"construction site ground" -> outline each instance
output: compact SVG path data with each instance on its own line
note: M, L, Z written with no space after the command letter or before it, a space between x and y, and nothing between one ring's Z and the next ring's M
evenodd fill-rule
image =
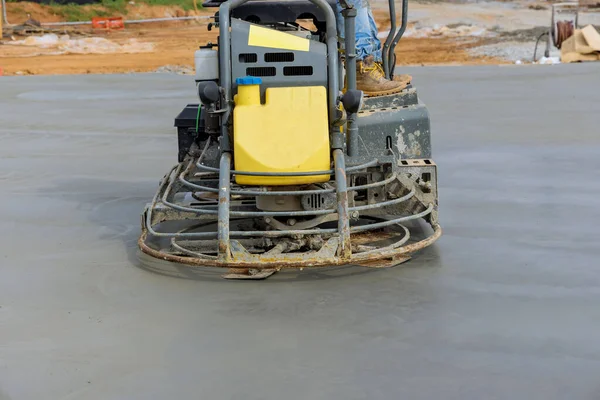
M0 399L128 399L361 400L598 399L600 362L600 274L599 261L600 137L598 130L600 63L527 66L513 64L532 55L535 39L550 19L546 3L487 2L465 3L410 3L409 28L397 51L401 72L411 74L420 100L428 106L432 125L432 156L439 168L439 214L444 233L440 240L400 266L388 269L342 268L280 272L266 281L236 282L222 280L219 273L160 263L141 263L137 246L142 211L155 194L161 178L177 161L177 136L172 121L186 104L199 102L192 77L136 71L191 73L194 50L216 34L207 32L205 22L132 26L121 32L92 34L122 45L133 39L154 45L150 52L73 55L58 48L9 44L25 37L6 38L0 46L0 66L5 74L0 81ZM9 21L22 24L27 14L46 22L60 20L44 6L9 3ZM174 9L131 5L130 18L163 17ZM387 24L377 0L376 16L383 34ZM585 13L580 23L597 23L597 14ZM85 27L72 37L91 37Z
M600 137L598 133L598 63L531 67L516 66L406 67L432 115L433 160L439 165L440 221L446 232L438 242L398 268L371 270L357 268L280 273L265 281L225 282L216 274L192 274L183 267L174 271L191 279L179 279L146 271L136 256L142 208L152 199L161 178L177 160L177 142L172 120L185 104L198 101L190 76L154 74L0 77L0 265L0 399L210 399L361 400L598 399L600 362L600 275L599 260Z
M515 63L515 58L528 58L533 55L535 37L549 21L548 7L531 1L521 2L449 3L437 2L423 4L415 3L410 5L409 28L397 48L397 61L399 65L438 65ZM87 54L74 54L51 47L13 45L9 42L24 39L16 34L5 38L4 45L0 45L0 66L6 75L105 73L150 72L162 68L168 71L191 73L193 66L193 53L201 45L216 40L217 30L207 31L208 19L191 22L177 22L128 25L124 31L92 32L88 25L74 28L58 28L57 34L68 34L74 38L101 37L121 45L133 39L142 43L148 43L154 48L149 52L96 54L93 50ZM176 7L138 5L129 5L128 19L197 15L210 16L216 10L185 11ZM25 22L28 14L42 22L55 22L61 19L51 12L51 8L32 3L8 3L9 21L15 24ZM389 27L389 19L381 0L372 1L378 26L383 35ZM582 17L593 22L599 19L597 15L587 14ZM466 31L455 28L468 27Z
M145 27L128 29L124 31L111 33L109 38L117 43L133 37L141 41L148 41L155 44L155 51L147 53L116 54L68 54L52 55L52 50L27 47L0 46L0 64L8 76L19 72L24 75L39 74L119 73L132 72L147 72L154 71L163 66L175 66L193 68L193 55L198 46L208 41L216 42L216 33L207 31L205 26L193 26L181 24L182 26ZM453 39L416 39L406 38L398 47L397 52L400 64L498 63L502 61L488 57L473 58L462 46L473 46L472 42L463 43Z

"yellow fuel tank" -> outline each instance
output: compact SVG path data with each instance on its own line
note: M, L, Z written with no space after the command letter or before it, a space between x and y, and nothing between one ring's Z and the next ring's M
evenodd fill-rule
M330 170L330 152L328 126L327 95L325 87L302 87L266 88L265 104L261 104L260 93L260 81L257 77L246 80L238 80L238 92L234 99L235 105L233 114L234 152L234 168L239 171L266 172L305 172ZM325 182L330 179L330 175L288 177L248 176L236 175L236 183L246 185L292 185Z

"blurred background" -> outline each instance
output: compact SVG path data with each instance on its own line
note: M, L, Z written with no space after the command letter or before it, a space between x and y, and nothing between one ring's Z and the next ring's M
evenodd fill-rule
M191 0L40 0L32 1L0 0L5 2L3 9L3 38L0 42L0 68L5 75L148 72L194 74L194 51L207 42L217 40L218 28L208 29L216 8L202 8L202 3ZM554 10L555 2L540 0L470 1L411 0L409 4L408 27L397 49L397 61L399 65L528 64L551 64L561 62L561 43L575 34L577 29L590 25L597 29L600 24L600 2L596 0L585 0ZM382 39L386 38L390 25L386 0L370 0ZM598 49L593 48L585 54L564 61L589 61L598 59ZM552 24L553 9L556 16ZM552 38L547 40L550 31Z

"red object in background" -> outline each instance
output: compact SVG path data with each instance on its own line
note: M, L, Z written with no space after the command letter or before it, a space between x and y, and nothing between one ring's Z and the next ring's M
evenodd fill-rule
M92 28L94 29L115 30L124 29L124 22L122 17L93 17L92 20Z

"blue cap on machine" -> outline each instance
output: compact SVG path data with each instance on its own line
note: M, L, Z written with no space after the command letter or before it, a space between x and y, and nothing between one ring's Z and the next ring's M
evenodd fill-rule
M238 77L236 80L236 84L239 85L258 85L262 84L262 80L258 77L247 76L245 77Z

